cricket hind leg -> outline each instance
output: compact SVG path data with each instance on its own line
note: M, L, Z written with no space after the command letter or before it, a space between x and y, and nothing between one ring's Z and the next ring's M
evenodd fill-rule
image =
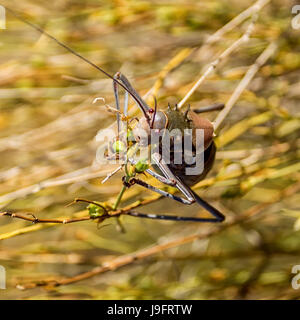
M213 216L213 218L207 218L189 217L166 215L148 214L131 211L126 214L136 217L152 219L168 220L179 221L206 222L215 223L224 221L225 217L222 213L202 199L196 193L183 183L177 177L173 175L171 171L168 167L163 161L159 159L159 155L154 154L154 159L161 171L166 177L166 179L172 180L175 179L176 183L176 187L185 195L187 199L180 197L175 196L172 194L165 191L159 189L139 179L134 178L130 180L128 187L134 185L132 184L137 184L161 195L184 204L188 204L189 205L196 202ZM157 180L161 181L160 179Z
M185 196L190 202L191 203L195 202L205 209L205 210L215 217L211 219L207 218L200 218L202 219L198 221L200 222L221 222L225 220L225 216L218 210L205 201L201 198L188 186L181 181L178 177L174 175L168 166L164 161L159 154L155 153L154 152L153 159L156 164L166 177L170 179L174 179L176 182L176 186Z
M179 202L188 205L192 203L190 200L182 198L183 197L178 197L170 193L155 187L140 179L135 178L131 178L129 181L129 183L124 184L128 187L130 187L134 185L135 184L137 184L147 189L157 193L163 196Z
M224 221L225 218L223 214L221 213L215 208L202 199L195 193L191 190L187 190L187 192L190 191L194 198L193 201L180 197L174 195L165 191L159 189L139 179L134 178L129 181L129 186L132 186L133 184L137 184L141 186L159 194L163 196L179 202L183 204L189 205L195 202L202 206L205 209L215 217L213 218L207 218L189 217L169 215L164 215L150 214L140 213L135 211L131 211L127 212L127 215L143 218L165 220L181 221L200 222L206 222L215 223Z
M215 217L214 219L215 221L213 222L222 222L225 220L225 216L218 210L214 207L205 201L200 197L191 189L189 187L189 191L192 193L195 200L197 204L198 204Z
M206 218L188 217L172 215L167 215L147 214L134 211L130 211L126 213L126 214L130 216L141 218L151 219L160 220L183 221L181 222L199 222L203 223L208 222L213 223L220 222L215 219L211 218Z

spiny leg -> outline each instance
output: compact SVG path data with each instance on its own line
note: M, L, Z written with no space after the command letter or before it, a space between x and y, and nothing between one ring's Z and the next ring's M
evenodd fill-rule
M146 169L145 171L152 176L162 183L170 186L176 186L176 181L173 179L169 179L155 172L150 169Z

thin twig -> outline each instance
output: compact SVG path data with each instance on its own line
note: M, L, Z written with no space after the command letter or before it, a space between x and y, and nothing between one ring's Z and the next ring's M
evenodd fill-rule
M151 90L155 96L163 84L164 80L168 74L182 63L196 51L198 50L200 56L202 51L205 51L209 45L210 46L215 43L222 38L225 34L229 32L239 25L244 21L261 10L270 0L259 0L242 12L226 24L221 28L207 38L201 48L183 48L176 56L172 58L159 74L157 80Z
M205 239L222 231L229 227L241 222L243 222L259 214L268 207L273 205L275 203L264 203L255 205L240 215L234 217L229 221L221 226L211 228L201 233L198 232L192 235L179 237L165 243L152 246L148 248L140 250L131 254L125 255L115 259L109 262L103 263L104 264L88 272L83 273L76 276L59 280L43 281L21 285L16 286L20 289L29 289L44 286L53 286L55 287L69 284L88 279L92 277L109 271L113 271L123 266L131 264L136 261L144 259L166 250L172 248L185 244L190 243L198 239ZM283 190L280 195L278 200L292 195L300 190L300 183L298 182Z
M297 164L286 167L276 171L274 170L266 170L284 163L291 160L282 156L281 156L280 157L255 164L251 163L247 164L243 167L239 167L234 170L224 171L224 167L221 171L222 173L217 176L203 180L196 184L193 189L197 189L211 186L222 181L238 178L244 174L249 175L256 175L258 178L249 181L247 180L243 182L243 186L248 189L252 187L263 180L276 178L279 176L284 176L298 171L299 164ZM37 223L38 222L44 222L42 224L23 228L0 235L0 241L26 233L40 230L45 227L54 226L57 224L76 222L84 221L93 219L91 217L84 215L85 211L81 211L75 214L75 218L67 219L69 218L49 219L45 220L39 219L37 220L31 217L25 216L27 219L23 219L24 215L22 214L17 215L6 212L0 213L3 216L9 216ZM125 215L130 211L144 205L156 202L157 200L161 199L161 196L155 195L142 200L139 200L121 209L116 210L112 210L100 217L99 220L101 222L108 218L117 217L121 215ZM282 154L286 149L282 149L277 151ZM174 193L171 189L169 192ZM238 181L234 183L239 183Z
M0 196L0 209L3 204L7 205L7 203L16 199L31 195L40 191L46 188L65 185L93 179L101 177L110 172L110 168L104 168L98 171L94 172L90 166L71 172L70 172L61 176L50 179L45 180L40 182L6 194Z
M220 111L216 119L214 124L215 130L218 130L221 124L231 110L234 105L241 95L244 90L248 85L262 65L266 63L266 62L275 52L277 48L277 46L273 41L261 54L257 59L254 64L250 67L243 78L240 82L230 98L226 104L224 109Z
M248 8L242 12L217 31L211 36L208 38L207 43L210 44L214 43L221 39L224 35L226 33L230 31L239 25L248 18L261 10L264 6L270 2L270 0L258 0L252 5Z
M210 64L204 73L195 83L189 91L185 96L178 104L178 108L181 108L196 90L203 82L217 67L222 61L226 58L243 43L247 42L254 28L254 24L256 19L256 15L255 17L249 24L244 34L229 47L225 50L222 53L219 57Z
M143 200L139 200L128 206L121 209L115 210L111 210L105 209L105 213L101 216L96 218L89 216L82 216L71 218L46 219L41 219L36 217L31 213L15 213L7 211L0 212L0 216L8 216L12 218L15 218L31 222L35 224L41 223L54 225L57 224L68 224L77 222L81 222L91 220L98 220L101 222L109 218L114 217L118 217L121 215L125 215L132 210L137 208L141 206L149 204L161 198L160 194L150 197ZM78 198L74 200L74 203L79 202L87 202L105 208L105 206L93 201ZM9 235L0 235L0 240L9 238ZM81 215L82 212L76 213Z
M89 216L78 218L55 219L43 219L37 218L31 213L19 214L21 213L4 212L0 212L0 217L3 216L7 216L31 222L35 224L40 223L60 224L67 224L76 222L80 222L89 220L93 219Z

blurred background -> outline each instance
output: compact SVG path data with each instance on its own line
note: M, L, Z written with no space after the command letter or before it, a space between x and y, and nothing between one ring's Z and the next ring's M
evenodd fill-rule
M99 225L93 221L62 225L42 225L0 216L0 264L7 269L7 290L0 290L0 299L298 299L300 291L292 288L292 267L300 263L300 224L299 163L300 31L291 28L293 0L264 1L249 41L239 46L194 93L188 101L193 109L217 102L226 103L249 68L272 41L278 49L259 70L222 124L216 138L218 149L216 162L209 176L195 187L196 192L224 213L229 221L220 227L204 224L156 221L123 216L121 221L127 232L120 233L114 218ZM107 111L101 103L92 104L95 97L102 97L113 106L112 82L95 69L64 50L55 43L7 13L7 27L0 31L0 211L29 212L40 218L56 218L88 215L84 203L66 207L76 197L113 203L122 186L120 172L102 186L101 181L115 166L99 166L94 160L99 143L95 138L99 130L114 124L115 116ZM210 36L256 2L241 0L180 0L176 1L102 0L11 1L0 1L17 11L20 15L66 43L111 74L122 71L141 94L154 93L161 109L180 101L213 60L245 32L250 18L246 16L232 29L211 41ZM41 288L20 291L20 284L69 277L91 270L101 264L156 244L167 243L177 238L183 240L177 245L115 270L75 283L46 290ZM184 206L167 199L161 199L139 208L139 212L191 215L205 214L198 205ZM136 186L127 192L122 206L154 195ZM218 112L204 115L213 121ZM199 235L188 241L182 241L191 235ZM149 103L153 104L153 97L149 95Z

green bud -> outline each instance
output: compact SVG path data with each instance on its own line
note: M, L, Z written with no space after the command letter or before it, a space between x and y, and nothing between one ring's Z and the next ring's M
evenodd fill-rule
M140 160L140 162L139 160L135 166L135 171L138 173L142 173L149 168L149 167L148 163L144 160Z
M87 208L89 212L89 214L91 218L96 218L101 217L104 213L105 215L105 211L104 208L101 207L94 204L89 204Z

